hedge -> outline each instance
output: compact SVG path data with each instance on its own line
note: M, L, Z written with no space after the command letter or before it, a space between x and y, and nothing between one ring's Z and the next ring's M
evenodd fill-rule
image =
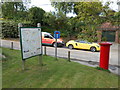
M1 23L2 29L2 33L1 31L2 37L3 38L18 38L19 36L18 26L18 22L10 21L6 21ZM22 25L25 27L35 27L33 25L29 23L26 23Z
M2 25L2 38L18 38L18 32L17 23L13 22L2 22L1 27Z

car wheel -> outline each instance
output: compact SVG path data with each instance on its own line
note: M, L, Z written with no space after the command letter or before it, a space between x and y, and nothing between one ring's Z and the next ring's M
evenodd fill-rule
M95 47L91 47L90 49L93 53L94 51L95 53L96 49Z
M56 47L56 43L53 43L53 47Z
M73 45L68 45L69 50L70 49L73 49L74 48Z

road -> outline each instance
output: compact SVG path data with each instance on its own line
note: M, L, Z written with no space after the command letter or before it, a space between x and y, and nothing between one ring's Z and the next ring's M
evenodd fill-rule
M71 59L75 59L83 61L88 61L99 62L100 52L93 52L82 50L77 50L75 49L71 50L67 48L63 48L59 47L58 50L58 57L60 57L67 58L68 54L68 51L72 52L71 53ZM120 66L120 64L119 64L118 63L118 51L120 51L120 45L118 44L113 44L110 49L110 59L109 64L111 65L115 65ZM11 41L10 40L1 40L0 44L3 48L4 47L10 48L11 46ZM54 54L55 48L53 47L47 46L46 49L47 55L54 56ZM13 46L15 50L16 49L20 50L20 43L17 41L12 41L14 44ZM43 52L44 50L44 45L43 47ZM119 46L119 50L118 48ZM44 55L44 52L43 53ZM120 60L119 62L120 63Z

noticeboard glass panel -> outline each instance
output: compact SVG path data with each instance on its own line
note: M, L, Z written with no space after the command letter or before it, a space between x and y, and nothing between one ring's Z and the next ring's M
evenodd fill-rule
M31 57L34 56L41 54L41 44L42 46L41 41L41 28L20 28L20 39L21 47L22 55L22 59L26 59Z

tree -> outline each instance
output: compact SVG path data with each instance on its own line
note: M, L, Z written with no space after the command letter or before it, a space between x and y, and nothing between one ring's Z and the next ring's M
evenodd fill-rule
M49 32L53 32L53 30L57 30L61 31L61 36L65 37L66 35L67 37L69 30L70 32L70 28L68 27L70 27L68 23L69 22L69 18L67 17L66 16L66 15L61 12L58 13L46 12L43 20L44 21L44 25L47 27L46 31L50 30L49 31Z
M43 23L44 21L44 25L54 28L55 28L55 24L56 16L51 12L47 12L44 14Z
M58 13L61 12L66 15L67 13L72 12L73 8L73 4L75 3L71 2L52 2L52 6L55 8Z
M77 15L76 18L75 16L73 21L75 21L74 28L74 32L78 32L76 34L77 38L82 39L84 39L90 41L96 41L97 37L96 39L96 30L97 24L98 26L101 22L101 17L98 15L102 14L100 13L103 12L103 7L101 2L75 2L74 5L74 11Z
M76 37L77 37L78 33L82 31L82 26L84 26L84 23L80 21L77 20L77 17L72 17L68 20L67 25L68 28L66 32L69 37L69 38Z
M103 9L102 4L101 2L79 2L75 3L74 7L75 5L75 13L76 13L78 18L80 19L78 20L85 22L87 24L98 24L100 19L100 17L99 16Z
M78 36L78 38L83 38L89 41L95 41L97 40L96 35L96 31L98 26L107 21L111 21L112 22L117 23L118 19L117 21L117 16L119 16L119 13L117 13L113 10L109 8L109 5L113 2L108 2L104 5L103 6L102 2L53 2L52 4L55 8L58 14L61 13L63 13L65 15L70 12L72 12L76 14L77 16L73 18L67 19L61 17L61 14L58 20L59 25L56 26L58 26L61 25L65 27L64 31L62 32L66 32L70 37L73 36ZM59 21L60 20L62 20L62 19L66 20L64 24L62 23L60 24L61 21ZM59 28L61 28L60 26Z
M3 18L8 19L12 19L17 20L21 18L24 18L26 14L25 15L26 9L26 8L23 3L24 2L4 2L1 7L2 7L2 14ZM23 15L24 15L24 16L23 17Z
M120 26L120 10L119 12L115 12L114 15L113 20L113 24L116 25Z
M32 24L36 25L38 23L42 23L43 25L43 19L45 11L41 8L37 7L32 7L31 9L30 7L28 14L29 12L29 16L28 16L30 21L31 21Z
M44 31L52 33L53 31L53 29L54 31L56 27L55 23L56 21L56 17L54 13L50 12L45 12L43 20L43 27L46 27L42 29L44 30Z

